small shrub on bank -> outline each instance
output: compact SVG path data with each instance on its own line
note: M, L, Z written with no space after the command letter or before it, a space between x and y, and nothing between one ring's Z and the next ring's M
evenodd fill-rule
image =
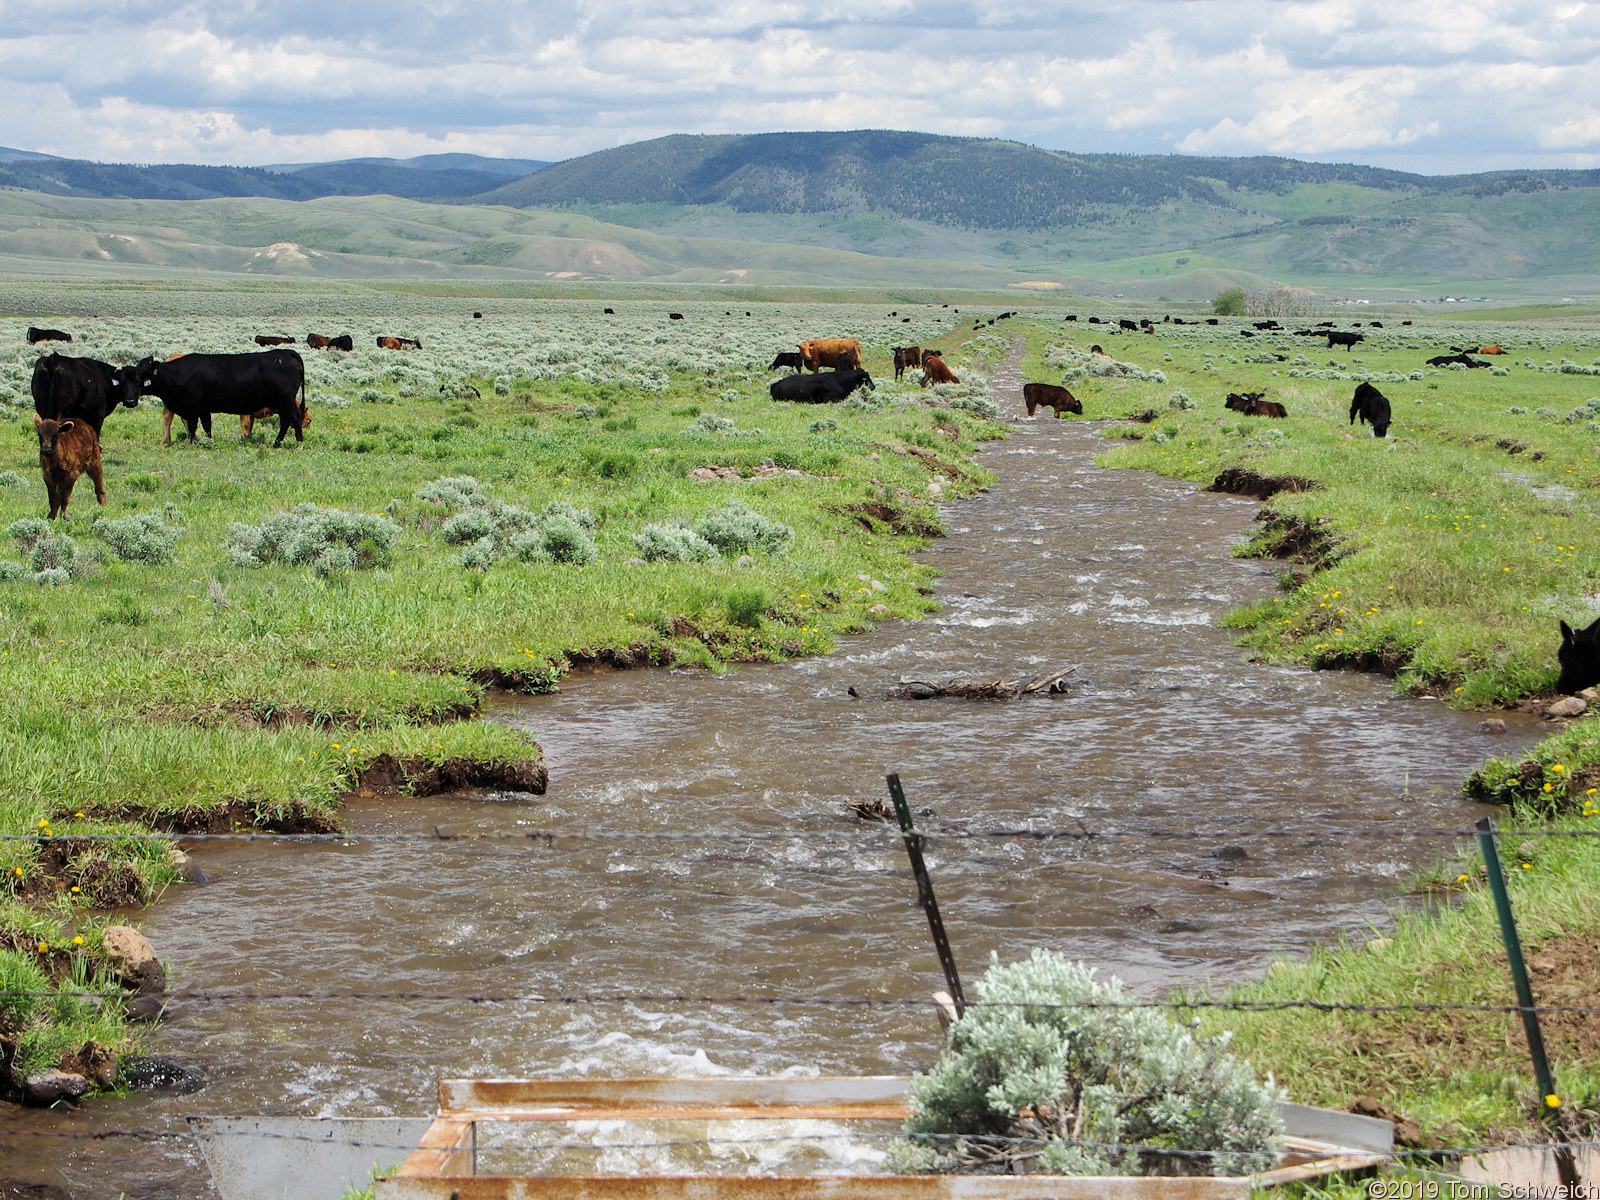
M272 562L309 566L322 577L350 569L368 569L388 563L400 528L386 517L325 508L306 502L290 512L275 513L259 526L234 523L224 548L229 560L238 566L259 567Z
M592 534L597 524L590 511L554 500L539 514L498 501L488 495L489 489L472 476L434 480L417 491L417 498L461 509L444 522L440 534L448 544L464 546L461 565L473 571L484 571L504 556L523 562L550 562L584 566L599 556Z
M1159 1009L1131 1007L1134 1000L1117 981L1096 982L1090 968L1037 948L1028 960L1003 967L995 959L976 989L982 1003L969 1008L951 1032L950 1044L930 1073L915 1077L909 1095L912 1114L904 1127L911 1140L890 1156L899 1169L948 1172L993 1169L992 1153L1019 1145L984 1139L1023 1138L1030 1155L1041 1148L1034 1170L1059 1174L1248 1174L1276 1164L1284 1136L1272 1080L1258 1084L1249 1065L1227 1052L1229 1036L1206 1038L1174 1022ZM1141 1146L1159 1148L1159 1154L1142 1153Z
M793 538L795 532L789 525L773 522L738 499L729 499L696 524L694 532L724 555L732 557L748 553L783 554Z

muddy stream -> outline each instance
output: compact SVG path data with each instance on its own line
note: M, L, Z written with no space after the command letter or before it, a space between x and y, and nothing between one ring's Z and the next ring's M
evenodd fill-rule
M1153 994L1178 984L1227 983L1260 972L1276 956L1385 923L1406 873L1442 853L1443 842L1404 831L1482 816L1456 789L1483 757L1534 741L1535 726L1509 713L1507 736L1481 734L1478 716L1395 696L1389 679L1246 663L1218 620L1226 608L1273 594L1276 564L1230 558L1260 505L1152 475L1094 467L1102 441L1091 424L1023 419L1015 359L996 370L996 397L1019 431L981 451L995 487L945 510L949 533L924 554L940 571L941 613L842 640L832 657L728 671L624 671L569 679L557 695L508 701L495 713L543 745L551 780L545 798L476 795L356 802L346 813L351 831L561 829L675 835L624 841L198 845L192 854L211 882L173 889L142 921L178 986L268 992L353 991L566 996L593 993L924 998L942 983L902 851L885 826L859 821L844 803L884 795L884 772L896 769L927 825L1093 830L1092 839L938 841L929 860L958 961L970 982L994 952L1009 961L1042 944L1083 958ZM212 1196L189 1143L60 1143L5 1136L9 1128L181 1128L182 1114L423 1115L438 1077L735 1072L905 1073L929 1063L938 1032L927 1008L360 1000L178 1005L155 1050L200 1065L211 1082L197 1095L99 1101L73 1117L34 1113L0 1117L0 1177L57 1182L71 1195ZM999 702L885 700L898 678L1028 674L1068 662L1082 665L1068 695Z

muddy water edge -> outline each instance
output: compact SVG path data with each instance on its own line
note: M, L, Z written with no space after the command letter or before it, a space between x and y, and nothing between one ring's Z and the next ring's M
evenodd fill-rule
M155 1039L157 1052L200 1065L211 1081L198 1095L101 1100L76 1114L6 1113L0 1120L0 1177L56 1184L69 1195L212 1196L205 1171L182 1131L185 1114L425 1115L438 1077L713 1073L905 1073L928 1065L939 1043L930 1009L784 1002L800 996L922 1001L941 981L902 852L885 825L858 820L845 803L882 796L885 771L898 771L927 827L1075 831L1072 838L938 839L929 860L959 964L970 981L988 961L1053 946L1155 994L1176 985L1229 984L1316 943L1382 926L1407 874L1450 848L1421 828L1464 825L1482 813L1457 788L1486 755L1533 743L1537 725L1509 716L1506 736L1484 735L1474 715L1395 695L1388 679L1247 663L1216 621L1228 608L1273 594L1274 565L1229 557L1260 505L1157 476L1093 466L1101 441L1092 423L1023 418L1015 354L994 373L995 395L1018 432L982 451L994 488L946 508L948 532L924 556L941 570L939 614L842 640L834 656L731 670L622 672L571 678L556 695L506 701L495 714L541 742L551 775L542 799L489 794L354 802L345 815L352 832L569 830L626 839L198 845L190 851L212 881L172 891L141 919L179 987L263 993L361 992L530 999L264 1000L180 1004ZM887 699L898 679L1031 674L1079 663L1066 694L1003 702ZM153 1141L66 1142L9 1133L164 1128L179 1136ZM775 1003L567 999L622 994L747 998Z

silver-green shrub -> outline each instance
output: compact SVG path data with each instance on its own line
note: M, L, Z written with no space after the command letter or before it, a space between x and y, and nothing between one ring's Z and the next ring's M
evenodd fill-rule
M487 487L471 476L446 477L430 482L416 493L418 499L458 509L441 527L441 535L448 544L463 546L461 561L465 568L482 572L503 557L528 562L549 562L584 565L599 556L592 534L597 525L591 511L553 500L538 514L489 497Z
M388 562L400 528L386 517L321 507L305 502L291 511L275 513L259 526L233 523L224 548L230 561L239 566L260 567L272 562L311 566L321 576L348 569L368 569Z
M724 555L730 557L750 553L783 554L794 537L794 529L784 524L773 522L738 499L731 498L709 513L695 525L694 532Z
M1034 1170L1060 1174L1246 1175L1276 1165L1284 1136L1271 1077L1261 1084L1248 1064L1228 1052L1229 1036L1207 1038L1171 1020L1161 1009L1143 1008L1117 981L1097 982L1092 969L1037 948L1029 960L1001 967L996 958L976 988L979 999L951 1030L948 1047L929 1074L916 1076L908 1093L912 1114L903 1126L911 1141L890 1155L894 1169L930 1171L994 1170L1009 1152L1037 1153Z
M683 525L649 524L633 539L640 556L647 562L668 561L672 562L707 561L717 556L717 548L689 527Z
M104 540L122 560L154 565L166 562L183 529L167 522L181 520L181 515L173 505L167 505L165 511L136 514L121 519L99 518L92 525L90 530Z

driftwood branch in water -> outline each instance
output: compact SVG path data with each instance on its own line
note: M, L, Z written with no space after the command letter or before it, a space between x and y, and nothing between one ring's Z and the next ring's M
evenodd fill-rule
M888 696L892 699L924 699L946 697L969 699L1010 699L1031 695L1061 695L1071 686L1067 678L1078 670L1078 663L1030 678L1009 680L999 677L980 679L961 676L942 683L902 678L898 687L891 689Z

